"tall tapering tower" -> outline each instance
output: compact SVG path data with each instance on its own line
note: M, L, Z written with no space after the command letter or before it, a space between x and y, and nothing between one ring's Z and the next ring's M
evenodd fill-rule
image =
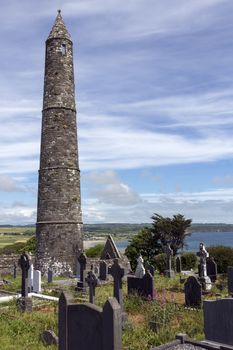
M78 251L83 249L81 204L80 193L80 174L78 160L77 135L73 62L73 46L70 35L67 30L59 10L54 24L46 42L45 63L44 92L43 102L41 148L39 178L37 222L36 231L36 268L45 274L50 266L58 274L70 273L76 271L76 261Z

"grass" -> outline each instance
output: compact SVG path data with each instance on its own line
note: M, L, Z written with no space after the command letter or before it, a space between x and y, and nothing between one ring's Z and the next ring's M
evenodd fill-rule
M147 301L135 295L127 296L127 285L123 282L124 308L127 313L131 327L127 327L123 332L123 346L124 350L149 350L152 346L156 346L174 340L177 333L186 333L192 339L200 340L204 338L203 329L203 311L199 309L198 310L184 308L184 301L183 284L180 283L179 276L173 279L169 279L162 276L156 275L155 282L157 298L153 301ZM45 347L40 339L40 335L43 330L52 329L57 334L57 327L58 317L54 310L54 304L48 303L46 307L38 305L37 310L30 314L23 314L17 311L15 303L11 302L8 309L4 308L0 304L0 344L4 350L13 350L30 349L34 350L49 349L55 349L55 346ZM102 307L109 296L113 295L113 284L109 283L97 287L95 301L97 305ZM12 291L20 288L20 276L15 280L9 277L13 284L4 288ZM71 290L77 303L80 297L72 286ZM150 329L149 324L152 320L156 327L156 331ZM49 286L44 278L44 286L48 289L52 289L55 284ZM212 294L207 298L213 298L215 288ZM226 292L224 288L223 295Z
M35 227L25 226L27 227L20 226L18 227L0 227L0 235L3 234L9 234L13 233L14 234L22 234L29 233L27 234L35 233Z
M0 235L0 248L2 248L8 245L9 245L20 242L24 243L25 242L30 238L31 238L30 236L8 235Z

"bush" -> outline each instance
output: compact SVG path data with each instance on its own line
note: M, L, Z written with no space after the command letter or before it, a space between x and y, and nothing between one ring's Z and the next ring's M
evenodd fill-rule
M91 247L85 250L85 255L86 253L87 257L92 258L96 258L100 257L102 252L104 248L104 245L102 244L98 244L93 247Z
M209 253L209 256L212 257L217 264L217 269L218 273L227 273L227 267L229 266L233 266L233 248L231 247L224 246L218 245L220 246L211 246L206 248Z
M182 271L183 270L190 270L195 268L197 264L197 257L195 253L191 252L186 252L188 253L183 253L181 256Z
M154 266L159 272L159 273L163 273L166 269L167 263L167 257L165 253L160 253L162 254L159 254L153 258L152 263ZM172 257L172 268L174 268L174 257Z

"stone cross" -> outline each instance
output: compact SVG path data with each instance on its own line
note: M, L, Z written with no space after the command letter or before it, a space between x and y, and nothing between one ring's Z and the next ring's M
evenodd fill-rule
M171 248L169 243L168 242L165 248L165 250L167 258L167 264L166 268L169 272L170 271L172 270L171 261L173 253L173 250Z
M145 274L145 269L143 265L144 260L143 259L141 253L137 259L137 268L136 266L135 276L138 278L142 278Z
M98 280L95 274L92 270L90 272L89 270L87 277L86 276L86 281L89 287L89 302L93 304L94 304L95 290L95 289L97 285Z
M87 258L85 254L86 253L81 253L79 257L78 256L78 261L80 265L80 281L83 282L84 282L84 271L86 268Z
M19 265L22 271L22 278L21 293L22 297L27 297L28 295L28 271L30 267L30 260L28 254L24 253L23 253L18 261L18 265Z
M114 280L114 296L118 301L121 306L122 310L123 308L123 303L122 284L122 279L125 273L124 268L121 267L118 259L114 259L114 261L113 265L109 268L109 272L112 276Z
M207 277L207 268L206 263L208 256L209 258L209 253L207 252L205 248L204 243L200 243L199 248L199 252L197 252L197 256L199 257L200 261L199 277Z

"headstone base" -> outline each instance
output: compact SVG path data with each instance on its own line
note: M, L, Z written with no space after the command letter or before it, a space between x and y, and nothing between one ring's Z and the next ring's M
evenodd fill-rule
M175 273L174 270L165 270L164 274L165 274L166 277L170 278L174 278L175 277Z
M32 312L32 299L27 297L22 297L17 300L17 307L19 311L26 312L24 311L28 312Z
M200 277L199 280L202 285L203 290L206 291L210 291L212 287L211 281L210 277L206 276L204 277Z

